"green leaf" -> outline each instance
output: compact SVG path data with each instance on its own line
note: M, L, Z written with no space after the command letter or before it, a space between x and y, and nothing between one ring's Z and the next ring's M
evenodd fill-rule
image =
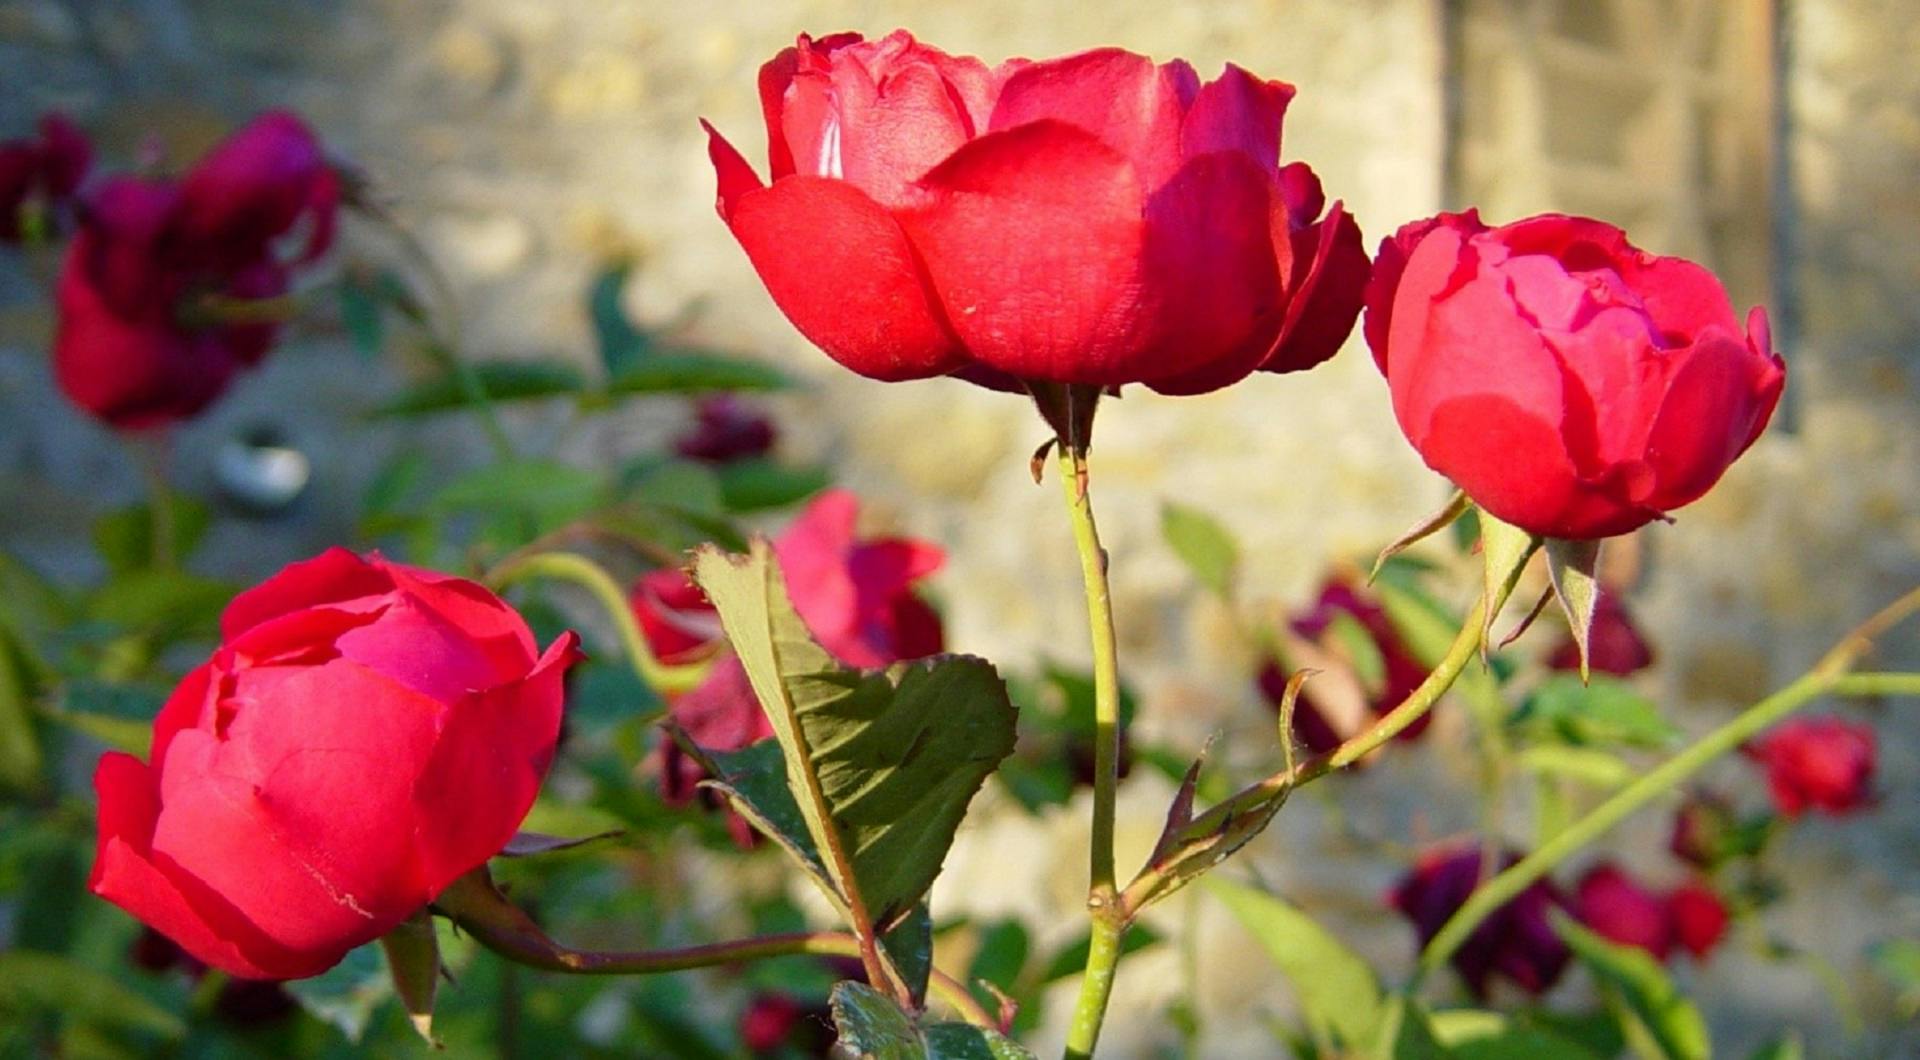
M1647 952L1636 947L1615 944L1590 931L1563 914L1555 914L1554 928L1604 989L1638 1020L1667 1060L1706 1060L1712 1053L1707 1027L1697 1008L1677 990L1663 967Z
M790 379L779 370L763 363L709 353L654 353L613 375L605 385L605 393L614 396L645 394L691 394L720 391L771 391L791 387Z
M1169 501L1161 506L1161 535L1202 586L1217 596L1224 598L1231 596L1238 561L1238 545L1231 533L1208 513Z
M589 289L588 308L602 364L610 375L616 375L647 355L650 343L646 334L632 324L622 305L622 296L634 270L632 261L620 260L612 263L596 274Z
M1328 632L1364 688L1375 693L1384 686L1386 671L1385 659L1378 642L1370 631L1349 611L1334 611L1328 626Z
M151 503L141 503L108 513L97 520L93 528L94 545L112 573L116 575L154 567L156 560L154 541L154 518ZM186 495L170 492L165 501L173 526L175 560L183 560L192 554L211 524L211 514L206 506Z
M786 851L828 895L843 903L844 899L822 861L807 820L786 781L786 765L781 743L776 739L765 739L735 752L713 752L697 747L681 730L669 729L676 741L692 755L711 776L699 785L719 793L738 814Z
M1869 951L1874 968L1894 989L1897 1004L1906 1018L1911 1019L1920 1014L1920 940L1908 939L1892 939L1877 943Z
M832 482L831 472L823 465L789 465L764 457L733 461L718 467L717 474L722 499L729 512L744 513L786 507L817 493Z
M721 485L715 470L699 463L683 460L652 461L626 470L622 477L622 493L643 503L683 514L716 518L724 516L726 509Z
M1277 897L1246 886L1214 878L1205 884L1250 932L1292 984L1302 1012L1317 1041L1326 1041L1337 1047L1356 1048L1374 1042L1387 1012L1375 974L1366 962L1297 907Z
M1030 955L1031 941L1027 931L1020 921L1009 917L980 927L976 950L966 976L965 982L972 983L984 980L1007 992L1014 990Z
M1804 1042L1797 1031L1787 1031L1756 1049L1750 1056L1750 1060L1805 1060L1807 1054Z
M316 977L286 983L285 988L308 1013L339 1030L351 1042L357 1044L364 1035L375 1009L393 995L393 981L376 942L353 949L338 965Z
M152 735L152 723L168 694L167 690L153 687L79 679L60 687L58 699L44 707L46 714L59 723L88 735L110 746L146 759Z
M1623 786L1637 777L1640 771L1613 753L1593 748L1553 744L1543 744L1525 748L1516 756L1518 764L1524 769L1543 776L1564 777L1595 787L1608 790Z
M33 706L41 694L46 669L7 622L0 621L0 788L21 791L37 787L41 778L42 755L33 717Z
M1508 1015L1490 1011L1462 1009L1431 1013L1430 1026L1437 1041L1457 1060L1534 1060L1545 1056L1567 1060L1603 1060L1601 1056L1575 1041Z
M1622 681L1599 675L1584 685L1576 674L1555 674L1532 694L1513 720L1515 725L1539 736L1553 738L1572 744L1659 748L1670 746L1680 735L1679 729L1661 715L1657 705Z
M906 985L915 1004L923 1005L933 964L933 924L928 904L922 900L911 913L880 938L883 950Z
M1589 656L1589 639L1600 590L1596 575L1601 545L1601 540L1575 541L1549 538L1545 544L1550 579L1556 597L1567 620L1579 653L1580 675L1583 681L1590 677Z
M187 1027L181 1017L123 985L115 977L56 954L20 949L0 952L0 1009L1 1023L32 1018L37 1013L53 1010L80 1024L174 1039L184 1035Z
M722 623L780 742L789 788L833 882L844 899L861 898L875 926L885 926L911 910L932 884L971 798L1013 746L1016 714L1000 678L986 661L966 656L938 656L871 673L845 668L815 642L791 605L769 544L757 539L746 556L730 555L708 546L695 553L695 578L718 609Z
M605 500L604 484L598 474L582 468L545 460L523 460L479 467L454 479L433 498L432 507L442 512L477 512L490 516L515 515L528 518L544 529L555 528L601 507Z
M384 309L374 291L359 283L343 282L338 287L338 309L343 327L356 351L368 357L378 354L384 344L385 326Z
M836 984L829 1002L839 1038L835 1053L863 1060L1032 1060L1032 1054L1016 1043L991 1030L958 1023L943 1023L922 1027L892 1001L866 985L849 981Z
M218 616L239 589L236 585L175 570L137 569L114 576L91 595L88 612L94 618L120 628L149 633L162 638L210 636L218 632Z
M540 400L582 392L585 386L585 379L573 365L556 361L487 361L467 365L465 370L491 405ZM457 372L446 372L407 387L394 397L376 407L372 414L377 417L415 417L467 409L476 403L470 397L467 381Z
M1401 994L1387 998L1376 1029L1371 1055L1377 1060L1452 1060L1454 1054L1437 1040L1427 1013L1418 1001Z

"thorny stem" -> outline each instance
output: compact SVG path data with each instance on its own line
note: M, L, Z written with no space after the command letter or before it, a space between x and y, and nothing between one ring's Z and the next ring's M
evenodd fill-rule
M572 552L552 551L529 555L509 561L491 572L486 580L494 587L501 588L526 578L550 578L571 582L589 592L606 611L639 679L645 684L662 693L688 692L704 679L710 664L704 661L680 666L668 666L655 656L640 629L629 602L620 587L602 567L584 556Z
M1859 696L1882 695L1920 695L1920 674L1901 673L1845 674L1816 668L1753 706L1633 782L1523 858L1479 887L1431 940L1422 954L1414 983L1446 962L1480 923L1577 850L1602 835L1645 804L1680 785L1700 769L1810 701L1826 694Z
M1120 704L1117 650L1107 570L1107 555L1100 543L1088 491L1086 447L1064 439L1059 447L1059 470L1084 581L1092 650L1095 693L1094 767L1089 890L1090 943L1088 958L1065 1052L1069 1058L1090 1057L1097 1042L1112 987L1128 917L1119 902L1115 878L1114 832L1120 734Z

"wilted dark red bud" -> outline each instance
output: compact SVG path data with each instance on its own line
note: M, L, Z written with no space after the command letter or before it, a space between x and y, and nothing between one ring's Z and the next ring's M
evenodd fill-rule
M799 1002L788 996L780 994L762 994L753 998L740 1018L739 1031L743 1043L749 1051L758 1054L769 1053L779 1048L802 1017L804 1011Z
M1712 793L1692 793L1675 812L1668 848L1674 856L1687 863L1701 869L1713 869L1731 854L1732 837L1739 824L1733 806L1724 798Z
M1313 642L1335 660L1346 657L1350 649L1341 643L1341 630L1355 631L1368 642L1370 653L1377 658L1378 673L1355 674L1365 700L1365 715L1334 709L1315 688L1315 678L1302 685L1295 707L1293 730L1295 739L1312 753L1326 753L1405 700L1426 678L1430 671L1416 660L1376 598L1346 577L1336 576L1325 582L1313 607L1295 616L1290 626L1297 636ZM1277 709L1282 702L1289 675L1269 661L1255 678L1265 701ZM1431 714L1421 717L1395 737L1409 742L1420 737L1431 722Z
M1873 727L1833 717L1816 717L1788 722L1771 730L1745 748L1746 755L1764 766L1774 803L1781 814L1792 818L1812 807L1831 814L1845 814L1872 804L1871 787L1878 751Z
M49 222L58 223L66 219L73 199L91 168L92 146L82 132L63 115L49 112L40 119L37 136L0 142L0 242L16 242L25 235L25 212L30 206L42 212Z
M1611 864L1601 864L1588 871L1577 884L1574 902L1576 918L1594 932L1614 942L1641 948L1664 962L1675 942L1667 901L1643 887L1618 867Z
M772 449L776 436L774 425L769 417L731 395L721 394L700 399L695 406L695 422L691 429L679 436L673 443L676 453L688 459L711 464L721 464L765 455Z
M1696 960L1705 960L1724 937L1729 918L1725 904L1718 894L1703 882L1690 881L1674 890L1668 899L1669 916L1673 925L1675 940Z
M1616 593L1604 592L1599 596L1589 636L1589 664L1592 671L1625 677L1651 666L1655 654L1632 620L1623 600ZM1579 647L1569 634L1552 650L1547 661L1550 668L1562 671L1578 671L1580 667Z
M1548 879L1537 881L1483 921L1451 958L1450 962L1476 997L1485 997L1491 977L1501 975L1529 993L1542 994L1556 983L1570 958L1569 950L1553 929L1549 916L1554 908L1565 908L1565 900ZM1482 852L1478 843L1463 842L1426 851L1389 895L1390 904L1410 919L1421 946L1427 944L1483 881ZM1519 854L1510 851L1501 854L1500 869L1519 861Z

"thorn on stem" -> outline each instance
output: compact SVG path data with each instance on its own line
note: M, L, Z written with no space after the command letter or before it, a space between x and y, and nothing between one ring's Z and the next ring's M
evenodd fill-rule
M1047 460L1053 447L1057 444L1057 439L1048 437L1034 452L1030 459L1029 470L1036 485L1042 483Z

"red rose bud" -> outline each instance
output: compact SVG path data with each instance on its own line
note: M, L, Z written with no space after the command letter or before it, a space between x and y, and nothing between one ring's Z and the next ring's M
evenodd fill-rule
M1675 889L1668 897L1668 909L1676 941L1697 961L1704 961L1723 939L1728 925L1729 915L1725 904L1717 893L1702 882L1691 881Z
M1625 605L1616 594L1603 591L1598 597L1589 636L1589 663L1591 671L1625 677L1651 666L1654 660L1654 653L1633 622ZM1579 646L1569 634L1549 653L1547 665L1554 670L1578 672L1580 668Z
M1368 341L1389 385L1397 421L1422 458L1492 515L1538 535L1565 539L1592 539L1626 533L1700 497L1765 428L1785 381L1784 364L1772 351L1766 315L1756 307L1742 325L1719 282L1705 269L1683 259L1653 256L1633 247L1619 229L1590 219L1548 213L1493 229L1471 214L1447 214L1408 225L1382 244L1369 293Z
M1327 649L1337 659L1343 650L1338 630L1356 631L1367 640L1367 651L1376 658L1378 672L1355 677L1365 697L1366 716L1335 709L1316 695L1315 678L1301 686L1293 718L1294 737L1312 753L1328 752L1404 701L1428 676L1429 670L1415 659L1377 600L1345 577L1333 577L1324 584L1314 607L1293 617L1292 632ZM1288 675L1269 662L1256 677L1265 701L1277 709L1283 700ZM1410 741L1423 735L1431 721L1430 713L1407 727L1395 739Z
M1603 864L1590 870L1578 882L1574 899L1575 917L1594 932L1614 942L1643 949L1663 962L1672 950L1675 939L1674 925L1671 920L1667 900L1647 890L1615 865Z
M1745 753L1765 768L1774 804L1782 816L1796 817L1811 807L1832 814L1843 814L1871 805L1870 789L1876 761L1876 737L1870 725L1850 723L1836 717L1816 717L1786 722L1746 746Z
M899 31L872 42L852 33L799 41L762 67L759 83L769 142L769 185L725 139L709 128L720 212L777 303L803 334L844 366L874 379L901 380L953 374L1003 388L1015 379L1106 386L1140 382L1169 393L1196 393L1227 385L1258 369L1292 372L1332 356L1353 325L1370 268L1358 230L1338 201L1327 207L1317 179L1304 164L1279 164L1282 118L1295 89L1231 66L1205 85L1183 60L1163 64L1111 47L1045 61L1010 60L993 69L973 57L949 55Z
M289 568L232 600L221 620L221 647L183 680L155 719L150 765L123 753L107 753L98 765L99 843L89 888L170 937L195 958L245 979L287 979L319 975L353 948L387 933L506 845L533 803L553 753L561 716L563 672L578 655L571 632L541 653L521 616L478 584L335 549Z
M0 242L20 242L26 235L28 209L37 211L50 223L65 220L74 198L92 167L92 146L83 133L63 115L49 112L40 119L37 137L0 141Z
M1691 793L1676 811L1668 846L1675 857L1697 868L1711 870L1729 858L1733 852L1735 834L1740 825L1732 805L1723 797L1709 793Z
M1483 921L1451 958L1451 963L1475 996L1484 999L1492 976L1501 975L1532 995L1543 993L1555 984L1571 957L1568 949L1551 927L1550 912L1566 903L1548 879L1535 882ZM1482 882L1482 853L1477 844L1460 844L1426 851L1389 895L1389 902L1413 923L1420 946L1428 943ZM1501 869L1520 860L1514 852L1501 855Z
M695 406L696 421L693 429L681 435L673 444L675 452L688 459L711 464L722 464L766 455L774 446L775 430L771 419L732 396L723 394L700 399Z
M146 429L193 417L221 395L240 369L260 363L280 334L277 322L223 320L211 300L253 302L286 294L292 269L309 262L331 242L338 193L337 180L311 134L291 114L267 113L206 156L180 181L120 178L106 182L85 202L80 230L67 252L56 289L59 318L54 351L55 374L64 393L80 407L117 429ZM304 227L301 246L285 250L276 244Z

